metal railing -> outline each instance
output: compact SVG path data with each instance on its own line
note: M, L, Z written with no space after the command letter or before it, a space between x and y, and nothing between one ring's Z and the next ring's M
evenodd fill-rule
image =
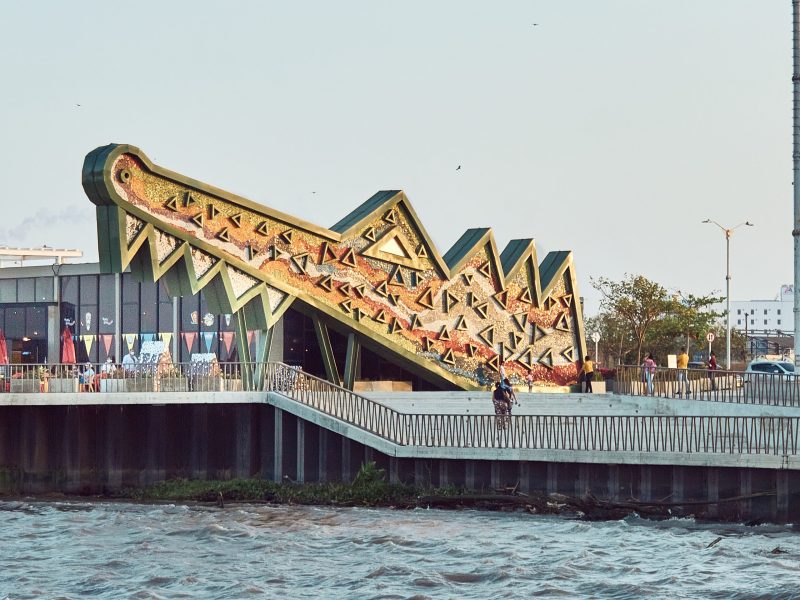
M343 422L402 446L466 448L501 448L588 451L658 452L797 455L799 445L800 417L533 415L496 416L492 414L416 414L404 413L285 364L193 363L109 365L105 363L79 365L0 365L0 392L29 393L94 393L246 391L272 391ZM491 398L486 394L487 409L491 407ZM634 382L632 376L624 380L631 386ZM696 374L689 384L699 382ZM669 386L664 374L665 393Z
M501 418L490 414L411 414L403 413L324 380L279 363L269 363L266 381L267 389L399 445L412 446L468 448L506 448L587 451L655 452L797 455L799 443L800 417L668 416L516 415Z
M103 363L84 363L80 365L64 364L51 365L41 364L22 364L0 365L0 393L93 393L98 392L111 393L213 391L242 391L253 386L245 386L244 382L252 381L252 375L256 370L254 366L240 363L145 363L132 362L123 364Z
M794 375L721 370L656 368L649 379L645 367L625 365L616 368L615 393L637 396L651 396L663 398L681 398L704 401L783 406L800 406L800 378Z

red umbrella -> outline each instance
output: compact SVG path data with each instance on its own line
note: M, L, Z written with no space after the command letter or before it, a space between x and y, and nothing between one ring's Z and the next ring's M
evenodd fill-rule
M76 357L72 334L69 328L65 327L61 337L61 362L64 364L76 364Z
M8 365L8 355L6 338L3 330L0 328L0 364L4 365Z

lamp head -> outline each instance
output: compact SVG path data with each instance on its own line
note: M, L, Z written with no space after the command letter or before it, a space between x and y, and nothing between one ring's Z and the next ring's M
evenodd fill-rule
M710 219L706 219L701 222L703 223L710 223L711 221Z

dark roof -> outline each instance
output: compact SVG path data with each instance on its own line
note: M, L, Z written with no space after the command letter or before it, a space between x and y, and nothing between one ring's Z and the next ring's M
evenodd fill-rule
M447 252L443 257L444 260L449 269L451 269L470 252L474 249L476 244L480 242L481 238L487 234L490 230L489 228L475 228L465 231L459 239Z
M529 238L530 239L523 239L511 240L504 249L500 257L500 261L505 275L508 276L511 270L517 263L521 257L528 249L533 240Z
M540 267L540 280L542 291L546 288L570 255L570 251L552 251L546 256Z
M333 231L341 234L360 222L362 220L368 217L400 192L399 190L384 190L376 193L366 201L330 228Z

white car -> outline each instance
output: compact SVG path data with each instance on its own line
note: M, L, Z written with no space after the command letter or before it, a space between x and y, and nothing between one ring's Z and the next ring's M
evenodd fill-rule
M756 359L749 364L746 370L746 374L757 374L759 373L784 375L786 380L791 381L798 377L795 373L795 367L793 363L786 361L778 361L762 359Z

